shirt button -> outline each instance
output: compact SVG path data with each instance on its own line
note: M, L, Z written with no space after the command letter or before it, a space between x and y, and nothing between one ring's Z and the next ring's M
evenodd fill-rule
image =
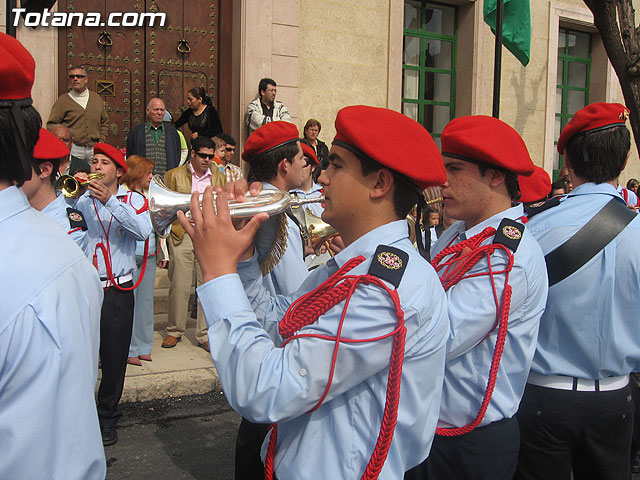
M301 376L306 376L307 372L307 370L303 368L299 370L300 377Z

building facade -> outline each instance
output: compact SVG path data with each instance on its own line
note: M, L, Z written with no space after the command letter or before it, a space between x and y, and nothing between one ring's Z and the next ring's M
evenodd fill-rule
M110 130L114 144L124 137L128 127L144 116L144 105L152 94L163 97L174 116L184 108L184 95L191 86L205 86L220 113L225 129L243 142L247 135L243 120L247 104L256 97L259 78L272 77L278 84L278 99L284 102L300 129L310 117L322 122L321 140L330 142L334 135L333 122L336 112L345 105L366 104L399 110L424 124L437 141L444 126L453 117L472 114L492 115L494 36L483 20L482 0L172 0L137 0L133 2L111 2L110 10L167 11L167 25L162 28L124 28L106 32L115 45L104 47L99 41L104 29L32 28L19 26L18 37L36 57L35 105L46 118L56 97L66 90L65 69L84 54L81 63L103 51L103 65L93 64L91 90L98 90L98 81L114 81L116 67L121 77L112 96L102 95L114 116ZM501 81L500 118L514 127L524 137L534 162L553 174L562 163L554 148L561 129L577 109L592 101L624 102L615 73L609 63L589 10L581 0L531 0L531 58L526 68L504 48ZM634 144L631 158L620 182L640 177L640 164ZM80 0L59 1L54 9L81 11L91 2ZM3 1L0 7L0 30L6 18ZM189 53L179 52L182 39L191 47ZM111 52L119 42L121 50ZM111 65L105 60L111 54Z

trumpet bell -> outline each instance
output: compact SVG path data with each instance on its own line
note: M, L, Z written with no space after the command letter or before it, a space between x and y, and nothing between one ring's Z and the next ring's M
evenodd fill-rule
M60 190L65 198L76 198L79 193L80 187L88 185L93 180L98 180L104 178L105 174L103 173L93 173L87 175L87 181L80 181L70 175L63 175L56 181L56 189Z
M330 239L330 238L338 233L332 226L322 221L322 219L314 214L307 208L305 213L306 217L306 227L309 234L309 240L314 251L318 252L321 246Z

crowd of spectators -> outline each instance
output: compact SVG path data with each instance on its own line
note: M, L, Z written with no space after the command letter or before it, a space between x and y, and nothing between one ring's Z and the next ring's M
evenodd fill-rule
M330 387L316 381L308 388L322 399L299 397L307 373L304 350L286 359L297 365L294 375L268 375L286 369L258 332L245 341L233 333L241 323L248 329L288 311L270 297L285 303L306 284L310 296L346 268L328 255L357 246L368 252L391 234L404 241L406 228L417 249L374 252L382 268L401 271L399 276L380 277L414 302L401 321L434 345L416 345L415 337L406 336L404 393L415 408L394 406L402 451L386 449L388 468L408 479L438 478L433 472L447 472L448 479L465 467L449 461L462 448L470 448L470 462L489 471L502 465L518 478L529 478L532 463L545 470L534 404L550 400L534 387L553 389L554 402L573 405L561 390L580 391L578 377L556 374L535 354L540 323L550 311L565 313L551 295L567 287L567 283L550 291L543 260L562 243L543 213L556 205L575 206L582 215L608 195L630 216L613 245L624 245L640 204L637 179L613 189L622 165L592 175L592 164L581 165L579 151L597 157L602 126L592 128L592 118L624 118L625 108L615 103L580 111L563 132L557 148L573 160L570 169L563 166L555 183L543 169L534 166L520 135L503 121L477 115L453 120L442 134L443 155L423 128L397 112L360 106L341 109L336 122L336 155L319 138L321 123L313 118L306 121L301 139L285 105L277 99L277 82L266 77L259 82L257 97L248 105L245 121L250 135L241 152L237 140L225 132L218 113L202 87L192 88L185 98L188 107L174 123L160 97L148 100L145 122L133 126L122 151L106 143L108 117L99 96L87 88L87 73L81 66L69 69L70 92L57 99L44 129L38 112L27 103L33 78L33 60L15 40L0 36L0 45L19 61L12 63L29 91L11 92L0 84L0 134L21 167L10 171L1 155L0 192L20 215L11 226L21 233L30 224L44 238L44 224L54 231L50 242L74 260L66 266L52 261L43 269L53 278L53 270L79 289L86 289L88 302L74 301L75 313L55 302L57 316L70 318L73 338L86 365L66 359L84 392L70 401L86 422L80 440L68 443L78 449L74 465L85 465L78 478L104 477L104 455L95 451L98 426L103 446L115 444L126 368L153 361L155 268L169 268L169 313L162 348L172 349L184 336L193 284L208 297L197 300L196 344L213 355L231 405L243 415L236 452L236 478L273 476L274 454L280 472L299 472L306 460L293 454L297 443L312 445L317 438L300 438L300 414L317 412L313 422L340 419L368 395L387 407L385 395L393 379L386 350L347 342L340 350L355 362L380 362L373 373L357 368L361 381L353 383L344 370L335 372L338 344L320 342L319 357L334 358L330 377L338 394L323 404ZM201 233L214 225L204 208L189 222L182 216L172 224L166 241L153 231L148 198L153 175L159 175L170 190L187 195L241 181L259 182L264 190L284 190L304 200L321 198L329 177L335 181L326 212L319 200L301 215L288 211L265 222L255 239L255 253L236 264L242 284L229 277L222 253ZM358 294L353 288L354 304L362 309L348 316L347 332L360 322L378 340L392 336L380 331L389 305L387 297ZM414 169L408 156L395 161L372 146L382 133L365 128L372 115L405 140L404 153L418 152L431 170ZM230 304L241 304L230 325L209 318L224 296L217 286L244 288L253 310L247 317L244 303L231 295ZM443 259L450 254L456 262L499 242L505 256L483 255L462 285L458 269ZM627 365L581 386L597 393L626 389ZM640 443L626 438L597 443L600 458L631 447L631 469L640 471ZM322 248L313 243L307 217L318 225L324 216L349 240L322 238ZM16 338L34 337L47 350L50 339L30 324L14 326ZM427 281L411 269L402 281L407 259L425 264L436 253ZM337 459L350 454L324 430L319 431ZM28 391L28 382L0 363L0 399L8 372ZM38 305L21 316L47 324L46 309ZM434 388L425 386L419 366L428 357ZM102 372L97 398L97 419L92 410L98 355ZM66 346L61 326L53 323L48 332L56 344ZM441 198L426 202L424 188L442 184ZM493 345L507 358L496 381ZM356 452L375 441L368 431L352 443ZM6 412L17 412L14 398L0 405L0 431ZM235 348L215 347L208 334L224 336ZM393 355L407 332L404 324L394 331ZM0 474L20 472L19 467L0 458ZM47 365L8 345L28 365ZM41 287L52 299L61 288L47 280ZM426 435L406 415L411 410L429 429ZM624 157L627 139L623 134L612 157ZM299 412L287 395L311 403ZM359 419L368 430L379 409ZM350 468L346 460L327 467L338 473ZM626 416L618 424L630 436L633 424ZM12 245L16 262L33 262ZM497 288L493 273L507 273L504 285ZM617 135L624 123L616 121L604 126ZM491 366L488 383L474 368ZM607 296L632 306L615 288ZM537 342L549 341L548 321ZM339 183L348 170L358 182ZM58 229L56 222L80 248L83 256ZM60 375L60 388L74 383L68 376ZM280 438L270 429L271 421L280 423ZM252 352L265 358L256 371ZM586 287L588 281L582 269L575 278ZM504 140L513 147L508 154L498 148ZM53 459L54 477L65 468ZM32 212L12 187L20 187ZM56 221L38 223L40 212ZM328 309L324 322L339 321ZM237 152L247 164L244 172L238 165ZM455 443L446 438L445 430L455 431ZM13 128L19 141L4 139ZM619 462L612 471L628 472ZM260 449L268 443L265 464ZM470 409L469 398L483 404ZM228 241L227 251L242 248ZM34 242L32 253L44 247ZM380 224L376 213L389 220ZM595 407L589 399L584 411Z

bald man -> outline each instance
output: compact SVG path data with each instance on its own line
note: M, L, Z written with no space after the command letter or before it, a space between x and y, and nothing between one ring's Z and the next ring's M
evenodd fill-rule
M152 98L149 102L146 109L147 121L134 126L127 138L127 156L136 155L144 156L155 163L153 174L164 175L165 172L179 166L180 160L180 140L176 129L168 123L163 121L166 108L163 100L158 98Z

